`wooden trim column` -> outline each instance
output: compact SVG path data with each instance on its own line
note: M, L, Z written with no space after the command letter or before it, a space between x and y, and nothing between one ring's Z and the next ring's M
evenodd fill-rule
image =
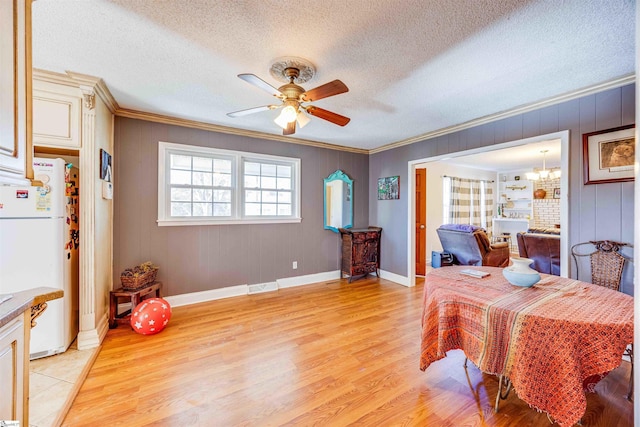
M81 350L96 347L101 343L97 328L96 321L95 272L95 201L96 195L95 184L97 173L98 151L95 145L95 93L91 87L80 87L83 94L82 113L82 124L81 139L83 148L80 152L80 243L82 250L81 255L79 285L79 332L77 341L78 349Z

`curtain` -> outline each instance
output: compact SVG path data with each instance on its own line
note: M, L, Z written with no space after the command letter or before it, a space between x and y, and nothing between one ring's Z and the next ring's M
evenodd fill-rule
M468 180L471 188L471 202L469 223L476 226L483 227L482 222L482 216L483 218L481 207L482 206L481 202L481 182L473 180Z
M488 235L491 235L492 229L493 205L493 190L489 181L476 180L454 177L445 177L444 186L444 221L447 223L476 225L485 229Z
M449 177L449 218L446 218L446 223L461 224L469 223L470 217L470 205L471 193L470 180L453 177Z
M493 188L490 182L486 181L482 181L484 189L484 207L483 211L485 216L485 220L484 221L485 225L484 227L487 232L488 236L492 236L492 231L493 223L492 219L494 215L494 209Z

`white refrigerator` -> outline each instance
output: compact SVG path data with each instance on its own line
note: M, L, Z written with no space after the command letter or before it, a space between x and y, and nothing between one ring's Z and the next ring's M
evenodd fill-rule
M30 358L35 359L65 352L78 333L79 252L79 176L78 169L69 165L62 159L34 158L34 178L44 183L43 187L0 186L0 296L42 286L63 289L63 298L49 301L43 314L36 319L36 326L31 329Z

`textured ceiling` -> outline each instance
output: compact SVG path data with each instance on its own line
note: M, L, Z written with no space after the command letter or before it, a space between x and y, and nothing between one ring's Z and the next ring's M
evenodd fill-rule
M514 172L531 171L535 168L542 169L543 163L543 157L546 169L559 168L561 165L561 141L559 139L545 141L489 151L441 160L441 162L453 165L498 172ZM545 151L544 156L542 151Z
M309 125L295 133L295 138L366 149L373 149L627 76L634 74L635 48L635 1L629 0L455 0L333 0L298 2L282 0L91 0L39 0L33 3L33 67L56 72L71 71L103 78L121 108L278 135L282 131L273 121L279 111L269 111L230 119L225 113L272 103L275 98L235 77L241 73L253 73L277 88L281 84L268 73L274 58L293 55L309 60L316 66L316 77L301 86L309 89L339 78L349 87L350 92L317 101L312 104L352 118L344 128L314 117Z

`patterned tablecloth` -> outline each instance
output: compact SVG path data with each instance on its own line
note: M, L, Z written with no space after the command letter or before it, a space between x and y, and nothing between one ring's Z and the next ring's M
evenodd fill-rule
M432 270L426 277L424 291L420 369L424 371L430 364L446 356L446 352L453 349L462 349L467 357L483 372L498 375L502 374L509 378L518 396L535 409L547 412L560 426L569 426L578 422L586 410L586 391L592 391L596 383L607 373L620 365L623 352L633 338L633 298L625 294L576 280L542 274L542 280L529 289L510 285L502 275L502 269L493 267L473 267L492 274L482 279L461 275L459 270L470 267L452 266Z

